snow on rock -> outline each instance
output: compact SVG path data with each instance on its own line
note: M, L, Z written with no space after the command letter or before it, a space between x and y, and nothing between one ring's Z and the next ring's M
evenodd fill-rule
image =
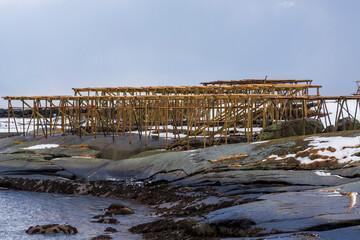
M357 200L357 197L358 193L356 192L351 192L349 193L345 194L349 196L351 201L350 205L346 213L349 213L352 207L356 204Z
M316 159L316 161L332 159L338 159L338 163L345 163L351 161L359 161L360 157L353 155L360 152L360 137L348 137L336 136L334 137L311 137L304 139L305 141L310 140L312 141L309 144L309 148L304 151L312 149L319 150L319 154L323 156L328 156L328 159ZM299 157L298 160L302 163L308 164L314 161L307 157Z
M349 163L356 161L360 161L360 155L356 156L360 151L360 137L349 137L336 136L332 137L310 137L303 140L306 141L310 141L308 148L295 154L289 154L284 156L272 155L263 161L270 160L282 160L291 157L295 157L302 164L310 164L316 161L323 161L334 160L341 164ZM322 173L323 175L327 173Z
M271 155L267 158L262 161L273 160L282 160L286 158L294 157L297 155L295 154L289 154L287 155L282 156L276 155Z
M315 171L314 173L319 176L331 176L331 173L327 173L322 171Z
M330 176L334 176L340 178L344 178L341 176L337 175L333 175L330 173L322 171L316 171L313 173L319 176L325 176L323 177Z
M35 150L40 149L51 148L55 148L60 146L57 144L40 144L38 145L31 146L29 147L23 148L21 149L28 150Z
M268 141L259 141L250 143L251 144L260 144L270 142Z

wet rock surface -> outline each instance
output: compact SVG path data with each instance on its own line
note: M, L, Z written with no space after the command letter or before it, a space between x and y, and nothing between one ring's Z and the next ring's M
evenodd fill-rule
M114 203L115 204L111 204L106 210L106 215L124 215L133 214L135 213L134 210L130 209L130 208L123 205L122 204Z
M94 222L106 224L117 224L120 222L116 219L112 218L100 218L100 219L96 221L91 221Z
M340 132L335 135L349 137L349 144L341 148L329 145L318 147L310 145L317 141L324 145L324 139L316 140L306 137L294 137L251 144L243 143L177 152L166 152L152 149L133 151L129 157L118 160L104 158L102 152L109 147L102 142L94 149L87 139L59 138L52 139L49 143L74 147L62 148L63 157L54 157L55 149L42 149L41 153L33 152L19 152L19 149L46 142L19 138L17 144L13 138L0 140L0 188L55 193L78 194L87 194L104 197L115 197L131 199L153 207L160 219L134 227L129 231L141 234L147 239L215 239L232 237L236 238L297 239L337 239L331 236L340 236L342 230L348 239L360 233L360 210L356 202L360 187L360 165L354 153L360 152L359 132ZM119 224L116 215L132 215L134 210L119 204L113 204L93 218L95 222L106 224ZM114 228L108 227L107 234L97 237L110 237ZM345 158L340 154L349 150L353 152ZM87 144L86 149L75 145ZM79 155L86 150L89 156ZM335 134L325 134L326 138Z
M104 231L107 232L117 232L117 230L116 229L111 227L107 227L107 229L106 227Z
M91 240L103 240L114 239L109 235L101 235L91 238Z
M55 234L59 233L66 234L74 234L78 233L77 229L76 228L66 224L51 224L47 225L43 225L31 226L26 232L26 233L31 234Z

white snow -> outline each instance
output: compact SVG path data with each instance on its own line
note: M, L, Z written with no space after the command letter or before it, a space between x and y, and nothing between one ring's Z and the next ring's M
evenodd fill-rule
M291 157L295 157L297 155L295 154L288 154L288 155L280 157L281 156L275 155L271 155L266 159L262 160L265 161L270 158L274 160L280 160Z
M351 203L349 209L349 210L355 205L357 201L357 197L358 193L356 192L351 192Z
M325 177L330 176L334 176L340 178L344 178L338 175L333 175L330 173L322 171L315 171L314 173L319 176L324 176Z
M330 194L329 192L327 196L330 197L343 197L343 195L339 192L331 192Z
M331 176L331 173L327 173L323 171L316 171L314 172L316 175L323 176Z
M170 125L167 126L168 130L168 133L166 134L166 126L160 126L160 131L161 132L157 133L155 127L149 128L147 131L147 136L158 136L161 138L166 138L166 135L170 139L176 139L183 138L187 136L186 131L187 133L187 126L183 126L183 133L175 133L173 132L174 126ZM242 128L236 128L236 134L245 134L246 130L248 129ZM210 132L214 131L218 131L222 127L210 127ZM202 133L198 134L200 135L194 136L189 136L189 138L199 138L199 139L204 137ZM255 133L259 132L263 129L261 128L254 127L253 129L253 133ZM217 134L214 136L215 138L224 137L225 131L221 134ZM231 136L230 131L234 131L234 127L229 127L228 130L229 131L227 137ZM198 129L196 128L198 127L191 127L188 129L192 132ZM139 134L139 132L135 130L133 130L129 133L134 134ZM141 131L142 136L145 136L145 131ZM180 132L181 128L181 127L178 126L177 128ZM267 141L263 141L261 142L256 142L258 143L262 143ZM205 138L208 138L207 134Z
M23 119L21 118L14 118L17 124L15 127L15 123L13 118L11 118L10 121L10 131L12 132L16 132L16 126L20 133L22 133L24 129L23 128ZM8 132L8 118L0 118L0 132ZM30 121L30 119L26 118L25 117L24 121L26 128L25 126L25 130L27 130L27 127ZM31 128L30 130L32 130Z
M312 140L309 144L309 148L304 151L308 150L311 148L316 149L320 149L325 148L325 151L319 151L319 154L339 159L339 163L345 163L349 161L359 161L360 157L356 156L353 156L355 153L360 152L360 146L356 147L360 144L360 137L348 137L337 136L333 137L310 137L303 140ZM308 164L314 161L307 157L299 157L298 160L302 163ZM333 152L326 150L328 147L332 147L337 151ZM320 161L324 159L316 159L316 161Z
M330 125L329 120L328 118L330 118L331 124L334 125L335 125L336 111L337 113L338 103L334 100L328 100L326 101L326 105L329 115L329 117L322 117L320 119L323 124L327 126L329 126ZM348 105L344 104L344 107L346 111L348 107L349 112L351 115L351 117L353 117L357 119L358 120L360 120L360 118L359 109L356 115L355 116L357 101L356 99L352 100L348 99L350 100L347 100L347 104ZM349 117L345 110L343 108L344 117ZM322 112L324 112L324 109L322 109ZM312 108L313 110L316 108Z
M337 136L333 137L310 137L303 140L306 141L310 141L308 148L302 152L313 150L318 150L318 154L324 156L328 156L327 160L319 158L312 161L308 156L304 157L296 157L296 154L290 154L281 157L277 155L272 155L267 158L276 158L273 160L280 160L291 157L294 157L303 164L308 164L312 163L316 161L324 161L328 160L332 157L338 159L338 163L342 164L343 163L348 163L356 161L360 161L360 157L353 155L356 153L360 152L360 137L347 137ZM328 150L329 146L335 149L333 152ZM325 176L326 173L321 173L319 172L315 174Z
M24 148L21 149L28 150L44 149L47 148L55 148L60 146L57 144L39 144L37 145L32 146Z
M24 123L22 118L15 118L10 118L10 132L13 133L19 132L17 133L21 134L25 131L26 133L27 131L32 132L34 128L33 127L34 119L26 118L24 119ZM0 131L1 133L8 132L8 118L0 118ZM55 120L53 117L52 122L52 124L60 127L59 122L55 124ZM46 128L40 126L39 131L39 133ZM68 126L69 122L66 118L66 123L64 123ZM47 118L48 122L50 122L50 118ZM43 123L44 121L43 119L39 120ZM49 124L47 127L50 128Z
M255 142L250 143L252 144L259 144L268 142L270 141L259 141Z

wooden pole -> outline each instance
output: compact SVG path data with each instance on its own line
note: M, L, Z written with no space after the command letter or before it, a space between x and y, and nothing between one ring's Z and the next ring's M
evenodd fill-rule
M8 137L12 136L11 135L11 127L10 112L11 100L8 100Z
M25 136L25 118L24 113L25 115L24 110L24 103L22 100L22 120L23 124L22 122L23 126L23 136Z
M48 119L48 111L47 100L45 100L45 110L46 114L45 112L45 118ZM47 125L47 121L44 121L45 129L45 137L47 140L48 132Z

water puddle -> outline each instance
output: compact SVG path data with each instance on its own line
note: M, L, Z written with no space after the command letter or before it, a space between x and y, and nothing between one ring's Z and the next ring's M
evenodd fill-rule
M0 190L0 239L21 239L25 240L30 239L49 239L49 235L29 235L24 232L32 225L56 224L55 223L63 224L67 223L77 228L79 233L75 235L70 235L56 234L50 235L52 239L89 239L99 235L104 234L104 229L109 226L115 228L118 232L109 234L115 239L142 239L141 235L135 235L130 233L127 229L139 224L155 220L154 215L152 210L146 206L136 204L132 202L116 199L88 196L70 195L16 191ZM112 203L121 203L135 210L135 215L115 216L114 218L118 219L120 223L116 225L95 223L91 222L93 216L105 213L101 210L104 209Z

